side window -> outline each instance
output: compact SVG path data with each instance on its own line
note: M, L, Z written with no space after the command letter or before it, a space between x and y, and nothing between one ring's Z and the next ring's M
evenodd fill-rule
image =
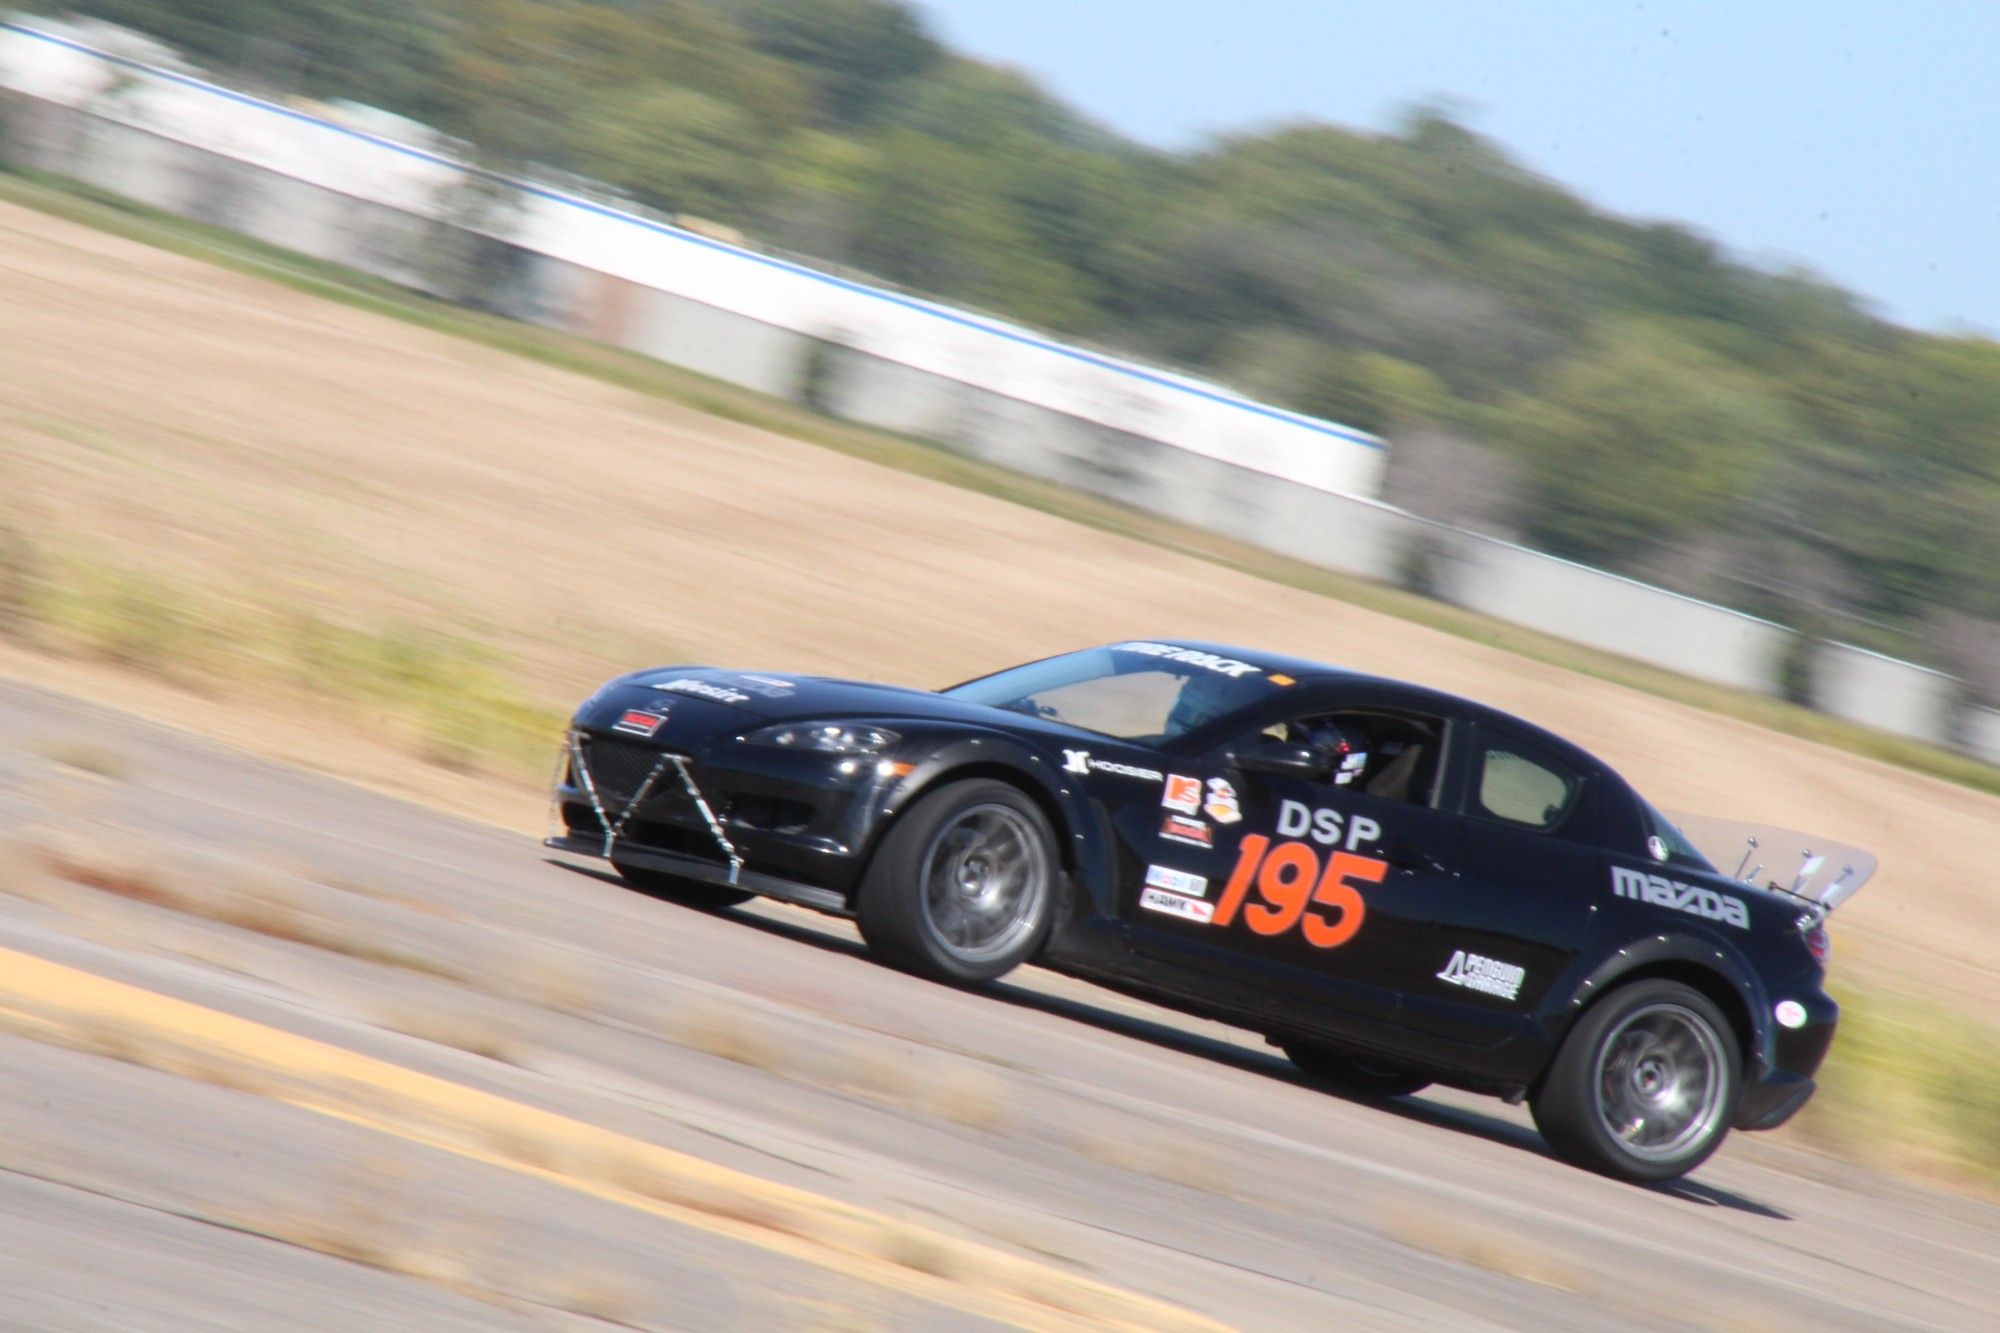
M1526 828L1547 831L1560 827L1575 806L1583 788L1583 776L1565 764L1523 743L1481 728L1475 746L1476 774L1470 805L1473 813Z
M1433 804L1441 762L1445 729L1442 719L1404 713L1358 709L1303 716L1268 727L1263 735L1310 747L1328 757L1330 783L1385 800L1421 805Z

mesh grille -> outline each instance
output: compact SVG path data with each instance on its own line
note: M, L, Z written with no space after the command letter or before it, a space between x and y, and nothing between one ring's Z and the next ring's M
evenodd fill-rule
M584 742L582 749L589 772L601 798L625 800L634 795L663 756L661 751L652 747L607 738L592 738ZM652 796L679 792L680 786L677 777L669 768L656 780L648 801L650 806Z

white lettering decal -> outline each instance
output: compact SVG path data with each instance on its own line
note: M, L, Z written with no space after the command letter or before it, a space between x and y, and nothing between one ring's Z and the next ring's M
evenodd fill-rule
M1382 831L1378 823L1366 817L1357 815L1350 819L1346 849L1352 852L1360 843L1376 841L1380 836Z
M1180 662L1210 670L1234 678L1262 674L1260 668L1248 663L1197 650L1150 642L1129 642L1113 646L1115 650L1135 653Z
M651 688L662 691L686 694L729 704L740 704L750 702L751 696L744 692L697 680L684 678L653 684Z
M1090 752L1065 749L1065 772L1080 774L1100 772L1152 781L1164 781L1164 775L1157 770L1098 759L1091 756Z
M1212 920L1215 908L1211 903L1151 888L1142 891L1139 901L1142 907L1205 924Z
M1148 865L1146 880L1147 885L1174 893L1197 898L1205 897L1208 882L1207 877L1157 865Z
M1311 827L1312 813L1311 808L1295 800L1285 799L1281 803L1276 830L1278 836L1286 838L1298 838L1304 836Z
M1513 1001L1525 976L1524 968L1460 950L1455 952L1443 971L1435 974L1438 979L1454 985Z
M1750 925L1747 905L1739 898L1710 889L1623 867L1613 866L1612 873L1614 893L1619 896L1721 922L1740 929L1748 929Z
M1340 811L1327 807L1313 808L1295 800L1285 799L1280 804L1276 832L1279 837L1294 839L1308 837L1313 841L1329 847L1342 845L1344 835L1346 850L1352 851L1363 844L1375 842L1382 834L1382 827L1374 820L1361 815L1345 816Z

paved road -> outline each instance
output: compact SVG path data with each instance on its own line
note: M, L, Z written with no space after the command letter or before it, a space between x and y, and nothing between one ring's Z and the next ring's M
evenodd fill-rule
M1520 1110L1448 1092L1365 1106L1307 1089L1258 1040L1031 970L983 993L951 992L873 965L846 924L771 905L710 916L648 899L523 838L218 749L91 704L0 686L0 831L68 858L68 879L17 853L0 877L0 944L412 1068L1158 1298L1244 1328L1968 1328L1992 1325L2000 1293L2000 1211L1744 1135L1687 1183L1644 1191L1581 1174L1549 1158ZM0 1327L687 1327L979 1327L965 1307L674 1221L246 1092L14 1036L0 1038Z

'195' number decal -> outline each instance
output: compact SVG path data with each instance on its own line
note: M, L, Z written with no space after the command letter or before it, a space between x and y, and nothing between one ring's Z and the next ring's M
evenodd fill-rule
M1256 833L1242 838L1236 864L1212 919L1216 926L1229 926L1240 912L1249 930L1264 936L1278 936L1297 927L1309 944L1319 948L1336 948L1352 939L1365 921L1366 904L1352 881L1381 882L1389 868L1385 861L1345 851L1332 851L1323 868L1318 854L1309 844L1287 841L1273 849L1269 837ZM1254 881L1261 900L1243 904Z

